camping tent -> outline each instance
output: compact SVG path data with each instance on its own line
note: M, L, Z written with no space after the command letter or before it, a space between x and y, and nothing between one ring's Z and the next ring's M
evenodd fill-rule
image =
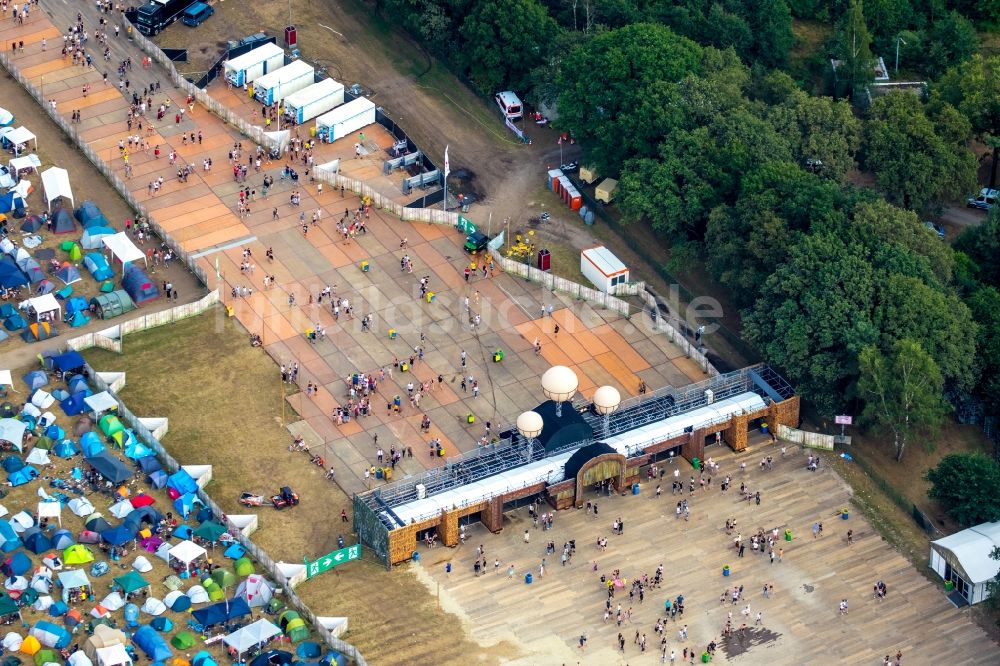
M39 476L38 472L34 467L26 466L24 468L8 475L8 483L13 487L28 484Z
M19 336L26 342L34 342L47 340L58 335L58 331L47 322L31 323L27 327Z
M85 572L81 569L61 571L57 574L57 578L62 591L62 600L68 604L73 590L78 590L86 593L87 597L91 596L91 584Z
M83 650L91 659L96 659L97 650L115 645L125 645L127 641L127 637L121 630L115 629L105 624L97 624L93 629L93 635L84 643Z
M41 173L41 178L44 189L49 211L52 211L52 202L62 197L68 198L71 203L75 204L68 176L68 172L64 169L54 166Z
M69 285L81 281L82 277L79 269L71 264L67 264L55 272L54 277L62 281L65 285Z
M12 288L29 285L29 281L27 277L12 258L8 256L4 256L0 261L0 287L8 288Z
M118 316L136 309L136 305L127 291L123 290L117 290L112 292L99 294L91 299L91 304L94 308L95 314L102 319L109 319Z
M0 127L9 127L14 121L15 116L10 112L6 109L0 108Z
M38 621L30 628L30 635L34 637L43 645L52 648L61 649L67 647L70 643L72 636L66 629L47 621Z
M67 209L60 207L52 212L51 217L50 228L53 234L75 233L76 229L76 225L72 215Z
M273 596L274 589L264 577L256 574L251 574L237 587L235 596L244 599L251 608L266 606Z
M136 533L129 529L126 525L122 524L100 532L101 540L113 546L119 546L136 539Z
M84 267L89 271L95 280L104 280L109 279L113 276L113 272L107 260L102 254L95 252L91 252L86 255L83 260Z
M122 592L127 595L134 593L144 588L149 587L149 583L138 573L134 571L130 571L114 579L115 585L121 588Z
M83 249L91 250L103 248L104 246L103 239L107 237L112 236L116 233L111 227L96 225L86 228L83 234L80 243Z
M37 152L37 138L32 132L23 126L17 128L3 133L2 137L5 143L13 146L15 150L15 154L19 154L29 142L34 142L34 148Z
M159 289L143 270L134 265L129 265L125 270L122 280L122 287L128 294L136 305L140 305L144 303L158 298L160 294Z
M14 189L3 195L0 195L0 213L14 212L23 211L25 204L22 196Z
M106 414L99 420L99 426L104 435L109 437L120 431L124 430L124 426L116 415L112 414Z
M90 465L104 477L114 483L119 483L129 480L133 475L133 471L120 460L106 451L102 451L96 455L85 458L85 462Z
M112 254L116 260L124 265L129 262L135 262L142 261L148 265L145 254L132 241L125 232L120 232L102 239L104 245Z
M18 451L22 451L24 433L27 429L27 425L23 421L11 418L4 418L0 420L0 442L7 442L14 446Z
M166 642L161 635L156 632L152 627L146 625L139 628L132 637L132 640L136 646L145 652L152 662L158 661L162 662L169 658L172 654Z
M106 449L96 432L92 431L88 431L80 437L80 447L85 458L95 456ZM91 512L94 510L91 507Z
M102 226L109 226L106 218L98 206L91 201L86 200L74 211L74 216L85 228L89 228L96 223Z
M86 404L85 402L86 394L82 392L71 395L60 402L60 406L66 415L70 416L74 416L86 411Z
M99 415L104 412L118 409L118 402L106 391L105 391L86 397L85 401L90 410Z
M123 644L116 644L108 647L100 648L96 649L97 662L97 666L132 666L132 660Z
M69 501L68 506L72 512L78 516L83 517L91 515L95 510L93 505L86 497L78 497Z

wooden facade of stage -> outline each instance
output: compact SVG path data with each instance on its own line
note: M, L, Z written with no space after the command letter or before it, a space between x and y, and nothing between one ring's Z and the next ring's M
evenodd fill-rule
M575 478L565 480L552 484L542 482L466 506L443 510L439 516L390 531L388 535L391 564L398 564L411 559L417 545L419 534L429 529L436 529L441 544L451 547L459 545L459 519L478 513L482 524L495 534L502 529L504 506L508 503L543 494L551 506L558 510L583 506L585 490L600 482L611 479L616 490L621 492L640 480L640 469L651 463L657 454L680 447L681 455L690 462L696 459L705 460L706 440L717 432L734 451L740 452L747 448L750 424L759 419L766 421L775 433L779 424L797 428L799 421L800 400L797 395L778 403L773 403L756 412L734 415L727 422L680 435L647 447L642 455L627 459L621 453L604 453L593 458L581 467Z

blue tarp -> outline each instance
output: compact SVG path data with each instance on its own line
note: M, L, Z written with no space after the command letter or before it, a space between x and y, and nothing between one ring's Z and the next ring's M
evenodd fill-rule
M166 640L152 627L146 625L139 628L132 637L133 642L153 661L162 662L170 658L172 654Z
M72 350L57 356L51 357L51 362L54 368L64 373L68 371L83 367L86 363L83 357L76 350Z
M86 298L80 297L72 297L67 300L63 308L65 314L69 315L79 311L86 312L89 310L89 303Z
M175 490L182 495L189 493L193 493L197 492L198 488L197 484L194 480L185 470L181 469L169 477L167 485Z
M17 549L22 545L21 540L8 521L0 521L0 550L6 553Z
M83 400L87 397L85 392L79 392L61 401L60 406L67 416L72 416L77 415L87 410L87 406Z
M135 539L135 533L127 526L123 524L100 532L100 535L103 540L113 546L117 546L122 545L130 541Z
M24 201L16 191L11 190L7 193L0 196L0 213L5 213L16 210L23 210L25 205Z
M133 476L133 471L120 460L106 451L102 451L96 455L85 458L85 462L93 467L99 473L104 477L114 483L120 483L129 479Z
M39 472L33 467L29 465L20 470L9 475L8 480L12 486L16 487L18 486L27 484L39 476Z

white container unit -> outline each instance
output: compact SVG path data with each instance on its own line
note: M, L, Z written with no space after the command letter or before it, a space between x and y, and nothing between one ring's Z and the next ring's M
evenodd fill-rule
M376 105L366 98L360 97L337 108L321 116L316 119L316 135L326 142L333 142L353 132L361 129L376 122Z
M242 86L251 82L260 77L283 67L285 54L282 48L273 43L267 43L224 63L225 78L236 86Z
M609 250L604 245L584 250L581 254L581 271L595 286L599 290L605 293L615 294L616 285L628 283L629 279L629 269Z
M279 102L291 95L312 85L315 80L314 67L300 60L296 60L283 67L257 79L254 83L254 97L263 104L269 105Z
M297 125L306 122L344 103L344 86L331 79L325 79L285 98L285 114L293 118Z

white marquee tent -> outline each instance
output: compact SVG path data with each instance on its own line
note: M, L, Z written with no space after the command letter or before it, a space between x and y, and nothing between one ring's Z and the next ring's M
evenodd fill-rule
M23 156L14 158L9 161L8 167L12 175L16 174L19 170L31 168L37 169L41 166L41 162L37 155L33 154Z
M67 170L54 166L41 173L41 178L45 193L48 209L50 212L52 207L52 202L61 197L68 198L74 208L75 202L70 184Z
M114 258L123 264L127 262L136 261L141 261L146 262L146 255L132 241L125 232L120 232L102 239L105 247L114 255Z
M32 132L23 126L21 126L6 133L3 138L4 138L15 146L15 152L20 153L20 147L30 142L34 142L34 149L37 150L37 138Z
M42 321L44 314L50 314L49 320L58 322L62 320L62 312L60 304L53 294L49 293L44 295L33 298L27 300L28 307L35 312L36 321ZM50 313L56 313L54 316Z

